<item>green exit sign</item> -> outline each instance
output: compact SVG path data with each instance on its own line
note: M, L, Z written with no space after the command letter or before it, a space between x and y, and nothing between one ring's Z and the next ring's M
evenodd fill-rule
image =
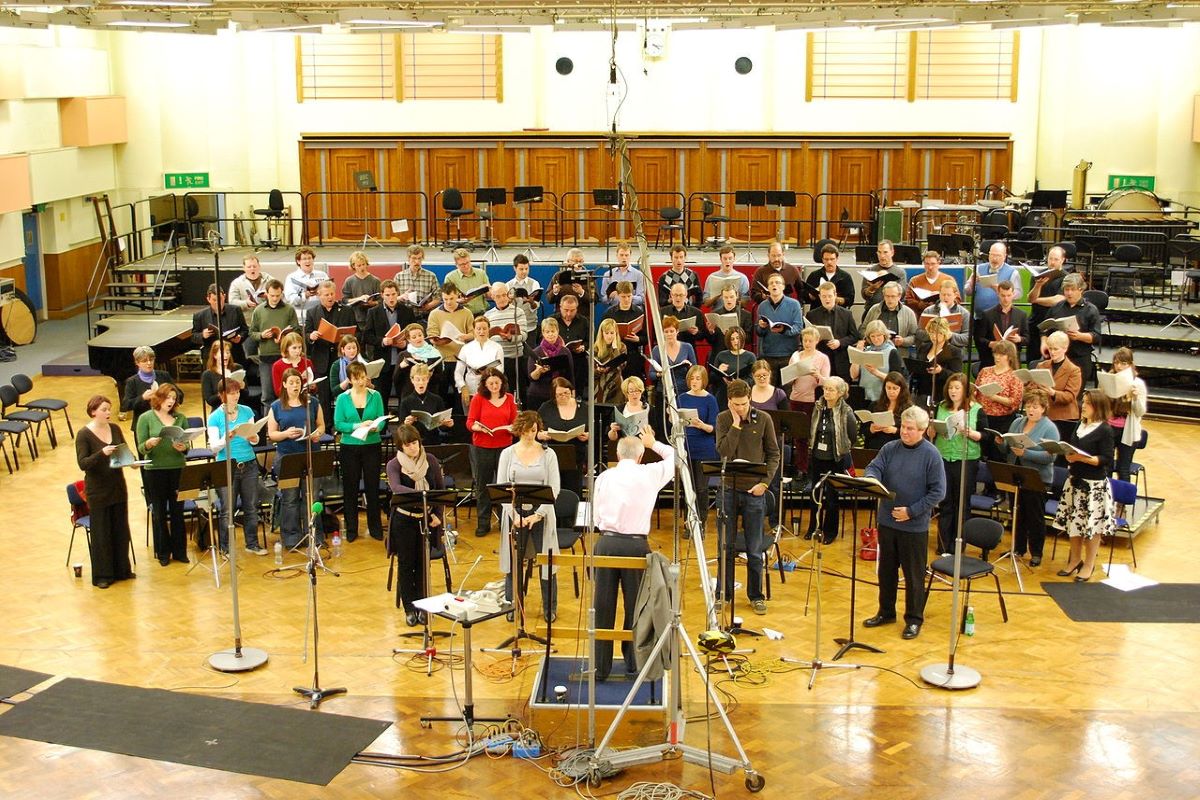
M1149 191L1154 191L1155 185L1155 176L1126 175L1108 175L1108 190L1112 190L1124 188L1130 188L1141 189Z
M210 188L210 174L206 172L183 172L179 173L164 173L164 187L167 189L179 189Z

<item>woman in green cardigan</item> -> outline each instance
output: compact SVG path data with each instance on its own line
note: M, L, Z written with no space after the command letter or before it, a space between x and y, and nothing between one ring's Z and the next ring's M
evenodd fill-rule
M163 428L170 426L187 430L187 417L178 411L179 391L173 384L161 384L150 397L150 409L139 416L136 423L136 436L139 450L150 462L142 472L146 499L151 511L154 549L155 556L162 566L167 566L172 558L181 563L188 563L183 504L177 497L180 475L189 445L188 441L178 441L162 435Z
M340 434L345 526L345 540L352 543L357 537L359 484L361 480L366 498L368 530L372 538L382 540L379 490L381 470L381 444L380 429L386 425L385 412L380 393L368 387L369 382L365 366L355 361L346 367L351 388L337 397L334 412L334 428Z

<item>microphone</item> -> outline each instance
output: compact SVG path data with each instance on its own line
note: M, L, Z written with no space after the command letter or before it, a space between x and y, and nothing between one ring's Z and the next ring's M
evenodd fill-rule
M311 512L314 514L319 514L323 512L324 507L323 502L317 501L311 504Z

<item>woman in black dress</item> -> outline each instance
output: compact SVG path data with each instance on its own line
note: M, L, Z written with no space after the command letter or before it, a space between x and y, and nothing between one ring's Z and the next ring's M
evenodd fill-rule
M424 623L424 614L413 605L415 601L429 593L426 581L420 574L423 565L421 520L419 514L396 508L392 511L389 529L388 553L397 557L398 568L397 591L397 606L404 606L407 625L412 626ZM445 489L444 473L437 459L425 450L420 432L412 425L399 425L395 431L396 456L386 464L387 479L393 494ZM439 506L431 506L428 520L432 543L440 540L443 529L444 509Z
M864 423L864 445L867 449L878 450L886 443L899 439L900 416L904 410L912 405L907 379L902 373L894 371L888 373L884 380L882 392L879 399L872 405L871 411L876 412L885 411L893 414L894 424L890 426L881 426L871 423Z
M1113 499L1109 479L1113 467L1114 435L1107 421L1111 412L1110 400L1100 389L1091 389L1083 395L1080 424L1066 442L1090 455L1071 453L1065 456L1068 463L1068 478L1052 526L1066 531L1071 541L1067 568L1058 572L1059 576L1066 577L1076 572L1075 582L1085 582L1091 578L1102 537L1114 535Z
M537 439L548 446L554 441L549 433L550 430L565 432L587 424L587 409L577 400L575 390L571 382L563 378L555 378L552 382L554 397L541 405L538 412L547 429L538 433ZM575 469L562 469L561 474L561 487L570 490L580 497L585 475L588 469L587 444L589 437L586 429L565 444L573 445L576 463Z
M130 534L126 483L121 469L110 466L110 455L125 442L121 429L110 423L112 404L107 397L96 395L88 401L86 409L91 420L76 436L76 451L78 467L85 472L85 491L91 517L90 548L93 586L106 590L113 582L135 577L130 565Z

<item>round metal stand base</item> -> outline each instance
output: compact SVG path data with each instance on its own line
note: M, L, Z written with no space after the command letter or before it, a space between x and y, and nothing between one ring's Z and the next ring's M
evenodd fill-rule
M224 672L241 672L256 669L266 663L269 657L265 651L256 648L242 647L240 658L235 649L226 650L215 653L209 657L209 665L214 669Z
M920 675L923 680L936 688L951 689L966 689L973 688L979 685L981 681L981 674L972 668L959 665L954 665L952 673L948 664L942 663L927 666L921 669Z

